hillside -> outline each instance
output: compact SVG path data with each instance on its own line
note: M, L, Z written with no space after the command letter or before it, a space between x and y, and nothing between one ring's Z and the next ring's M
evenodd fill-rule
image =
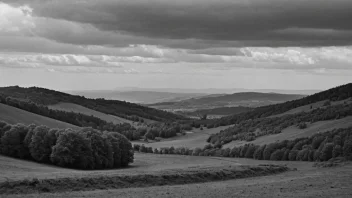
M145 118L157 121L172 121L186 119L184 117L167 112L147 107L142 106L137 104L127 102L115 100L95 99L89 99L82 96L78 96L72 95L65 93L47 89L43 88L33 87L28 88L24 88L16 86L6 87L0 88L0 93L6 97L10 96L17 99L22 99L29 100L38 104L45 105L52 105L60 103L71 103L80 105L90 109L95 110L100 112L117 116L122 117L126 119L137 121L141 119L141 118Z
M27 124L45 125L52 128L77 128L79 127L70 124L42 116L32 113L13 107L6 105L0 103L0 120L1 120L5 121L11 124L15 124L20 123Z
M103 98L107 99L125 101L142 104L147 104L165 102L172 102L189 99L195 97L203 96L207 94L201 93L180 93L153 91L126 91L106 90L91 90L87 91L68 91L75 95L79 95L84 96L88 98Z
M328 100L332 102L345 100L352 97L352 83L348 83L350 84L343 85L324 91L299 99L277 104L260 107L256 108L251 111L234 115L223 117L219 119L215 120L211 120L205 123L210 127L222 126L234 124L242 122L247 120L259 118L263 118L284 113L297 108L304 106L310 105L319 102Z
M269 93L247 92L241 92L243 93L225 94L217 94L188 99L177 102L168 102L152 104L148 106L155 108L170 111L176 111L174 110L183 111L194 111L200 109L208 109L228 107L236 107L240 106L249 107L256 107L285 102L291 100L299 99L305 96L304 95L288 94Z
M231 115L233 115L250 111L253 109L249 107L245 107L239 106L237 107L223 107L208 109L200 109L193 111L190 112L176 111L176 113L184 114L184 115L196 117L198 118L204 115L207 115L207 118L211 119L213 118Z

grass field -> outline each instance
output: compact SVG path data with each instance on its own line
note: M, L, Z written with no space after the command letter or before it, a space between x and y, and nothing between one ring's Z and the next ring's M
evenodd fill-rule
M226 128L231 126L225 126L221 127L208 129L204 128L203 130L197 129L193 129L192 131L188 131L185 136L179 136L171 138L165 139L159 142L153 142L149 143L136 141L132 143L142 144L145 144L146 146L150 146L154 148L171 147L171 146L178 147L183 147L194 148L198 147L202 148L207 144L208 144L206 141L209 136L209 135L217 133Z
M71 124L59 121L49 118L32 113L6 105L0 103L0 120L6 121L7 122L11 124L23 123L24 124L31 124L33 123L37 125L45 125L52 128L78 128L77 126L71 125Z

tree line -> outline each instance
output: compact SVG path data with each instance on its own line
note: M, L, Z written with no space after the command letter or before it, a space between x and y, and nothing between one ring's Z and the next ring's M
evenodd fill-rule
M90 128L83 128L78 130L49 128L45 126L37 126L33 124L27 126L23 124L18 124L12 125L0 120L0 154L22 159L32 160L37 162L57 165L63 167L82 169L104 169L124 167L133 162L134 156L134 152L131 144L126 137L116 132L101 131Z
M281 117L264 118L260 118L244 121L240 123L219 132L219 133L211 135L206 141L213 144L226 144L232 141L240 140L245 141L253 141L258 137L273 134L281 133L282 130L290 126L296 126L301 129L307 128L307 123L313 123L319 121L338 119L343 118L347 116L352 116L352 103L343 104L331 106L326 106L313 110L309 112L303 112L295 114L281 116Z
M286 140L269 144L260 145L250 144L246 144L242 146L224 149L220 144L216 146L209 144L204 146L204 148L200 148L190 149L186 147L180 147L176 148L172 147L165 147L157 149L153 149L152 147L148 147L144 145L134 144L133 147L135 151L146 153L163 154L177 154L181 155L204 156L230 157L239 158L250 158L260 160L291 161L329 161L331 158L342 157L352 161L352 127L348 128L342 129L337 129L323 133L319 133L309 137L299 138L292 140Z

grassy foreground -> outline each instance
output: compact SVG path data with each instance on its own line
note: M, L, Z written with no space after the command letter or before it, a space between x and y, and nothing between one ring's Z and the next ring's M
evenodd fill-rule
M269 175L284 172L289 170L289 167L278 165L269 165L247 166L241 165L243 166L231 166L220 168L211 167L207 168L203 168L196 170L187 170L179 172L169 173L159 173L135 175L105 176L92 177L74 178L44 179L34 179L28 180L28 179L17 181L7 181L0 183L0 194L26 194L48 192L57 193L55 192L78 191L86 191L106 189L116 189L138 187L143 187L171 185L208 182L213 181L225 180Z

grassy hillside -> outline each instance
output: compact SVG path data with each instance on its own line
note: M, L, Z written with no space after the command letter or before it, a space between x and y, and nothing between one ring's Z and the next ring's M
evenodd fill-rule
M131 121L126 119L115 116L110 115L103 113L84 107L83 106L71 103L57 103L59 104L49 105L48 104L48 108L51 109L63 111L79 113L88 115L92 115L108 122L111 122L115 124L127 123L131 123Z
M0 93L6 97L10 96L17 99L24 99L29 100L38 104L47 105L52 105L64 102L77 104L103 113L110 114L125 118L131 120L140 120L140 118L145 118L158 121L172 121L186 119L184 117L167 112L127 102L115 100L95 99L90 99L80 96L76 96L48 89L35 87L25 88L14 86L12 87L6 87L0 88Z
M52 128L80 128L78 127L70 124L42 116L32 113L16 108L6 105L0 103L0 120L6 121L7 122L11 124L15 124L19 123L28 124L45 125Z

